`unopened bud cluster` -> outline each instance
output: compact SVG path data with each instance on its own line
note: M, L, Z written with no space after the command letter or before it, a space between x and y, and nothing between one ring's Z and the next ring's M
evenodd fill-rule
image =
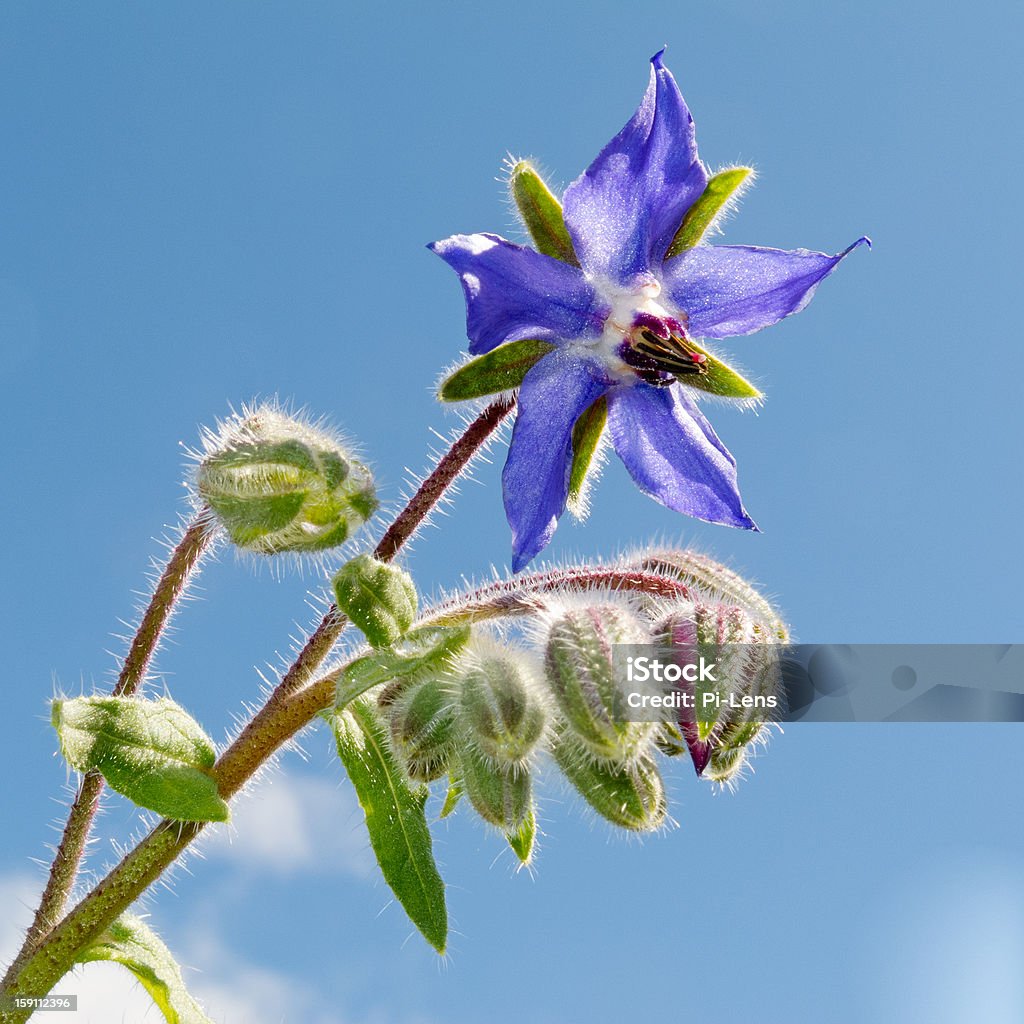
M207 439L195 476L199 498L207 504L236 546L260 554L320 552L343 544L372 514L377 506L371 473L331 434L267 405L237 417Z
M764 716L732 708L726 699L720 712L671 711L667 721L630 721L624 714L624 679L613 654L619 645L657 645L689 660L715 661L733 694L757 696L775 684L774 660L784 629L773 609L746 583L724 569L722 592L712 588L716 564L707 559L670 565L661 554L658 571L687 583L684 591L657 600L608 591L589 594L574 586L546 591L528 632L536 649L531 653L473 627L471 639L430 663L430 669L404 675L379 689L378 708L388 722L393 752L412 781L426 783L448 775L451 787L446 807L461 793L483 819L513 839L535 822L533 779L540 752L547 752L569 783L600 816L622 829L651 832L667 820L667 800L657 756L690 755L699 776L722 784L737 779L753 745L764 738ZM724 686L720 681L694 680L691 691ZM686 574L700 574L697 583Z

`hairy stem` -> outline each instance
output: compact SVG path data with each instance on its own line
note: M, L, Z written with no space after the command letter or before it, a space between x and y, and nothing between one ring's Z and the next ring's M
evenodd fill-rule
M195 571L214 534L214 526L206 509L197 514L175 547L157 583L123 663L113 691L113 696L132 696L143 682L175 605ZM71 892L85 851L104 785L103 776L97 772L88 772L84 776L69 811L68 818L52 862L47 882L20 952L11 965L4 979L4 985L12 979L31 952L54 926L63 913Z
M375 557L389 563L423 523L450 486L476 455L480 453L493 433L514 406L515 399L501 399L488 405L455 441L384 533L373 552ZM268 707L274 707L307 683L342 633L347 623L345 616L332 605L276 688L268 703Z
M74 963L75 955L114 921L200 833L203 823L161 822L57 927L50 925L65 904L102 787L102 777L95 782L86 774L71 816L81 823L79 848L55 912L51 909L32 943L27 942L4 978L3 993L44 995ZM229 800L268 758L326 707L334 703L335 679L331 677L303 690L346 626L345 616L332 605L262 709L251 720L219 760L213 771L222 797ZM373 554L384 561L392 560L513 408L515 400L502 398L488 406L455 441L382 536ZM134 691L143 676L174 599L166 603L163 587L169 565L140 627L114 694L126 695ZM186 532L186 538L207 521L203 517ZM151 615L159 594L164 612ZM87 788L96 790L87 803L82 798ZM143 632L152 646L145 656ZM196 551L195 562L206 543L205 538ZM10 1021L28 1019L15 1015Z
M49 936L8 990L9 994L45 995L74 962L75 957L139 897L203 830L205 824L164 821L159 824L100 882ZM630 591L665 598L685 595L685 585L657 573L611 567L579 568L535 574L472 591L461 605L453 600L421 622L471 621L503 615L528 614L538 609L538 601L528 599L531 591L542 600L543 593L566 585L585 590ZM324 710L335 705L339 678L344 667L327 674L272 708L264 707L221 757L213 771L222 797L230 800L277 750ZM354 692L343 695L342 702L360 695ZM10 1024L28 1017L10 1016Z

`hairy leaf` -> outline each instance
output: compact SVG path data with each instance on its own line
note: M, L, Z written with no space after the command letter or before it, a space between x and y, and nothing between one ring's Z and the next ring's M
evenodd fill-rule
M112 961L123 965L134 975L150 995L168 1024L211 1024L210 1020L186 990L180 969L169 950L156 934L140 919L132 915L124 915L112 924L102 937L79 954L76 962Z
M444 886L433 857L431 837L425 814L426 786L411 786L391 751L385 726L377 715L373 701L365 697L353 701L345 710L326 713L336 738L338 753L354 786L365 816L371 844L384 878L414 924L437 951L443 954L447 939L447 917Z
M226 821L229 817L228 806L219 795L216 783L210 773L217 756L210 738L184 709L168 698L149 700L136 697L96 697L52 701L51 719L59 737L63 754L71 766L79 771L99 771L111 787L140 806L179 821Z

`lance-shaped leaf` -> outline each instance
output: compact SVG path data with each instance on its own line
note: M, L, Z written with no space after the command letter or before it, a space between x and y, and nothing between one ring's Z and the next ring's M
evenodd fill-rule
M77 962L112 961L123 965L133 974L150 995L168 1024L211 1024L210 1020L186 990L180 969L169 950L156 934L139 918L126 914L113 923L99 939L78 955Z
M372 687L395 680L412 681L446 671L452 658L468 643L470 632L469 625L455 626L424 626L410 631L396 644L354 660L341 673L337 689L339 708Z
M344 710L325 713L335 735L338 753L353 784L365 816L371 844L384 877L411 920L438 953L444 953L447 939L447 917L444 886L433 857L431 837L424 810L428 792L425 786L411 786L391 751L385 726L377 715L373 701L364 697L354 701Z
M553 350L554 346L540 340L527 339L505 344L460 366L441 383L438 391L440 400L450 402L468 400L518 388L526 374L541 357Z
M565 225L561 204L551 191L533 166L527 161L518 161L512 168L509 178L510 193L537 250L543 254L575 266L579 265L572 241Z
M371 645L376 648L386 647L396 642L410 627L416 616L418 601L416 587L409 574L397 567L382 562L367 553L347 561L333 578L333 588L337 605L364 634Z
M585 519L589 511L588 491L591 479L589 472L597 454L607 420L607 398L601 397L588 408L580 417L573 428L572 441L573 454L567 503L570 512L578 519Z
M99 771L111 787L138 805L172 819L187 821L228 821L229 811L211 774L217 754L210 738L185 710L168 698L152 699L95 696L53 701L51 718L60 740L62 752L72 768L82 772Z
M691 339L687 339L687 344L705 356L705 361L701 364L702 372L693 374L686 374L677 378L682 384L702 390L721 397L753 401L763 398L762 392L730 366L715 357Z
M666 253L666 260L699 244L726 210L731 201L738 199L744 185L753 173L753 169L748 167L735 167L718 172L709 179L703 193L688 210Z

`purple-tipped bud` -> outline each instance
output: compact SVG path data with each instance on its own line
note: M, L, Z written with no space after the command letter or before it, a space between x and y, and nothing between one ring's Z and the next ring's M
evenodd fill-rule
M722 602L698 600L691 606L681 608L665 618L656 629L656 640L667 647L670 656L679 664L696 664L700 661L716 665L714 682L682 682L678 684L691 699L678 709L678 727L686 743L697 774L718 781L729 781L739 772L746 757L745 749L759 738L766 722L777 716L782 697L776 646L777 638L748 607Z

